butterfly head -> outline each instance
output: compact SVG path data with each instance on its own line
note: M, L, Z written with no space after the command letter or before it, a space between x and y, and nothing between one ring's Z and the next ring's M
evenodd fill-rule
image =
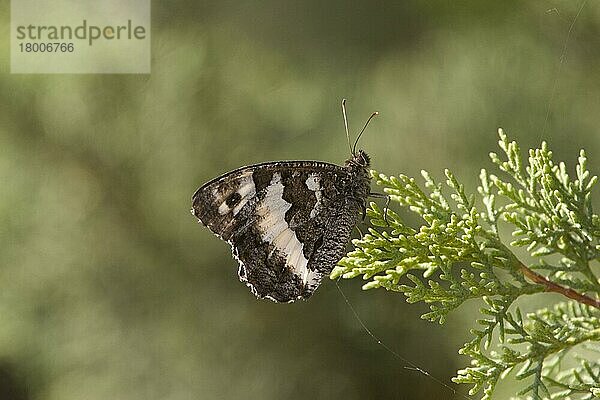
M356 167L364 169L367 169L370 165L370 158L366 152L362 150L359 150L354 153L352 157L346 161L346 166L352 167Z

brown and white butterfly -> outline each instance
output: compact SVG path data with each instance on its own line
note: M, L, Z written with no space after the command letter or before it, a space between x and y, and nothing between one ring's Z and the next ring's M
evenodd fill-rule
M239 168L214 179L201 186L192 197L192 214L220 238L231 245L233 255L239 262L238 276L258 298L268 298L277 302L289 302L310 297L325 276L329 275L334 267L344 255L353 229L365 211L367 198L370 193L369 157L363 150L356 151L356 144L371 118L378 113L373 113L359 134L351 150L352 155L343 166L317 161L282 161L262 163ZM348 134L344 100L342 106L346 130Z

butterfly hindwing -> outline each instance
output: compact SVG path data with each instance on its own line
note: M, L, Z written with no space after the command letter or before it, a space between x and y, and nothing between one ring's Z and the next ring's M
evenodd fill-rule
M351 192L356 189L346 168L327 163L311 161L291 161L260 164L235 170L203 185L193 196L193 214L205 225L221 238L231 243L233 254L240 263L239 276L258 297L267 297L280 302L289 302L301 298L308 298L344 254L353 227L356 223L360 213L360 207Z

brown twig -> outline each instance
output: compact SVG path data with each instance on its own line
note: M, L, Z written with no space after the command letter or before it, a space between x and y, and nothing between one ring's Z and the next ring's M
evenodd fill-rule
M520 269L523 274L533 282L544 286L546 292L555 292L577 301L600 309L600 300L589 297L574 290L557 284L551 281L546 277L541 275L526 267L525 265L521 264Z

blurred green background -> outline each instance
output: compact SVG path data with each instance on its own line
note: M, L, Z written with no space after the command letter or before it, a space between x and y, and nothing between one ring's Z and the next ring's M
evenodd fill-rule
M501 126L526 149L548 140L557 158L568 161L572 172L579 147L588 151L592 171L600 170L600 4L589 0L569 33L580 1L314 1L294 2L184 1L152 3L152 75L9 75L9 3L5 0L1 8L0 91L0 399L305 399L344 398L453 399L453 392L412 370L375 343L361 328L332 282L326 281L310 301L287 305L256 300L238 278L229 247L197 224L189 212L191 194L206 180L244 164L281 159L315 159L341 163L348 155L339 106L340 98L347 97L351 130L356 131L374 109L380 112L360 144L372 157L373 168L389 174L412 174L426 168L439 178L447 166L474 192L479 169L490 166L486 154L497 149L497 128ZM418 319L424 307L406 304L402 296L380 290L361 292L359 280L339 283L369 328L393 349L444 382L469 361L456 354L476 316L475 307L461 309L442 327ZM506 399L511 388L504 384L495 398Z

